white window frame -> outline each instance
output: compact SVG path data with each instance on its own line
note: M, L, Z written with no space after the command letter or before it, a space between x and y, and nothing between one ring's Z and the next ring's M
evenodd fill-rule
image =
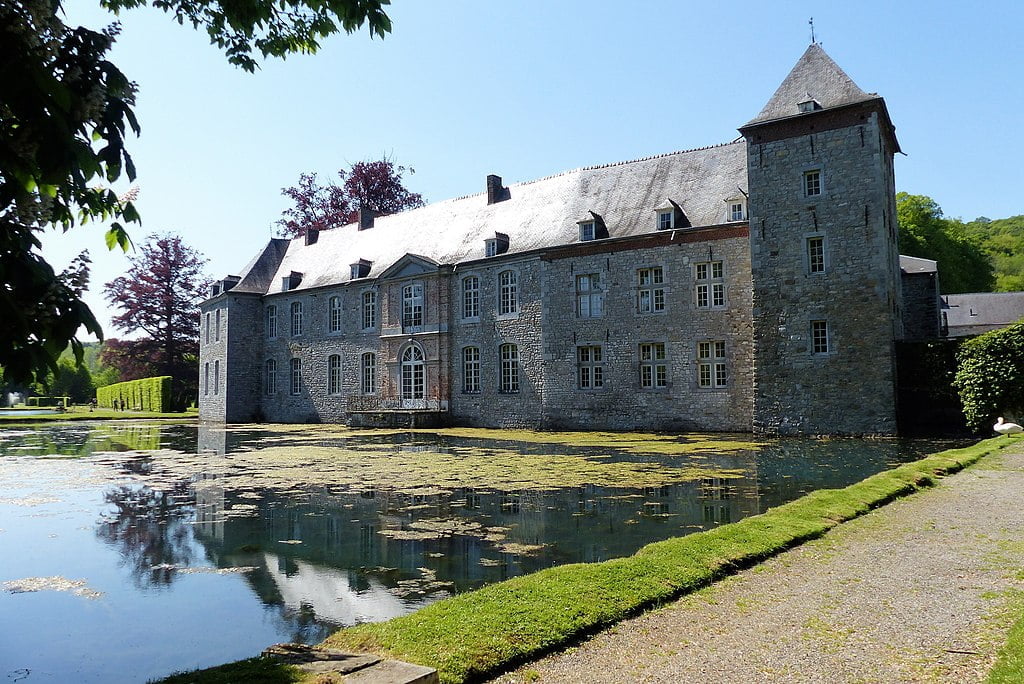
M592 241L597 239L597 222L593 220L591 221L584 221L579 223L579 241Z
M500 374L500 392L505 394L518 393L520 390L519 373L519 364L518 345L511 343L504 343L499 346Z
M604 316L604 291L601 284L602 279L600 273L588 273L575 275L576 301L576 317L581 318L598 318Z
M810 320L810 333L811 351L813 355L821 356L830 354L832 351L828 322L826 319Z
M825 248L825 240L824 236L817 235L813 236L808 236L805 240L805 249L807 261L808 274L820 274L826 272Z
M472 394L481 392L481 382L480 349L478 346L470 345L463 348L462 354L463 376L463 393Z
M728 222L739 222L746 219L746 202L741 199L731 199L727 201L727 216Z
M276 339L277 335L277 306L272 304L267 306L265 316L265 330L267 339Z
M697 387L704 389L716 389L726 387L728 383L725 340L704 340L697 343Z
M329 314L328 329L330 334L337 334L342 332L343 326L343 309L342 298L338 295L334 295L329 298L328 303Z
M328 395L339 395L343 393L343 382L341 354L333 354L328 357L327 388Z
M377 292L374 290L367 290L362 293L362 309L361 313L362 325L362 330L368 330L375 329L377 325Z
M366 352L361 355L361 393L365 395L372 395L377 393L377 355L373 352Z
M485 239L485 257L495 257L498 253L498 240L495 238Z
M637 312L642 314L659 313L664 313L666 309L665 286L664 269L659 265L637 269Z
M674 209L659 209L657 212L657 230L669 230L674 228L675 217L675 213Z
M424 287L422 283L418 282L405 284L402 288L402 326L403 330L422 328L424 316Z
M464 276L461 280L462 306L462 318L465 320L474 319L478 319L480 315L480 277L476 274Z
M720 309L725 307L725 295L724 264L720 259L716 261L701 262L694 264L695 300L695 306L699 309Z
M513 269L506 269L498 273L498 316L513 316L519 314L518 281L518 272Z
M211 344L211 323L212 313L207 312L205 316L205 340L206 344Z
M302 377L302 363L300 358L296 357L292 357L289 362L289 370L290 374L289 381L289 388L291 396L296 396L301 394Z
M599 345L578 345L577 350L577 387L582 390L595 390L604 388L604 360L603 347Z
M215 328L214 341L219 343L221 335L221 309L218 308L215 312Z
M274 396L277 392L277 365L275 359L266 359L265 364L264 391L267 396Z
M296 301L291 303L290 308L290 331L292 337L297 337L303 335L303 305L301 301Z
M665 342L643 342L638 345L639 371L639 384L642 389L659 390L666 389L669 382L667 348Z
M821 168L806 169L802 176L803 197L819 197L823 195L824 188L823 175Z

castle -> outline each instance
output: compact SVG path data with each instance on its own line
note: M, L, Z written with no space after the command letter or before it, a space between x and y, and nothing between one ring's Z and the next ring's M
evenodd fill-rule
M356 223L290 240L272 239L240 273L217 282L201 307L200 418L207 421L343 422L358 425L461 425L547 428L753 431L780 434L892 434L896 432L895 344L903 338L938 336L936 263L898 256L893 156L900 149L883 98L861 90L817 44L811 44L759 115L741 127L738 142L578 170L506 187L498 176L487 176L486 192L383 217L364 210Z

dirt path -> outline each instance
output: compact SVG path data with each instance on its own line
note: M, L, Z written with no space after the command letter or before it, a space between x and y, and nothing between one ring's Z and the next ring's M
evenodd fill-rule
M618 625L578 645L498 678L498 682L901 682L977 682L983 680L1013 616L1011 607L1024 593L1024 445L1017 445L945 480L934 489L893 503L836 529L822 537L698 593Z

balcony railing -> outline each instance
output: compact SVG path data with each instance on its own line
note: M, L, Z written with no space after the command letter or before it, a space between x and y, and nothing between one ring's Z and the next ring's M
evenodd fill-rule
M396 397L359 396L350 396L346 405L349 412L405 411L432 411L436 412L448 410L447 402L439 399L403 399Z

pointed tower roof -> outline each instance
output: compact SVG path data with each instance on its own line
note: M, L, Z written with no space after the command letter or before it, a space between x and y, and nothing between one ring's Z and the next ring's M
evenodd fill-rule
M809 111L824 109L875 99L878 95L866 93L828 56L819 44L815 43L810 45L757 117L746 125L765 122L797 115ZM801 103L811 103L802 109Z

